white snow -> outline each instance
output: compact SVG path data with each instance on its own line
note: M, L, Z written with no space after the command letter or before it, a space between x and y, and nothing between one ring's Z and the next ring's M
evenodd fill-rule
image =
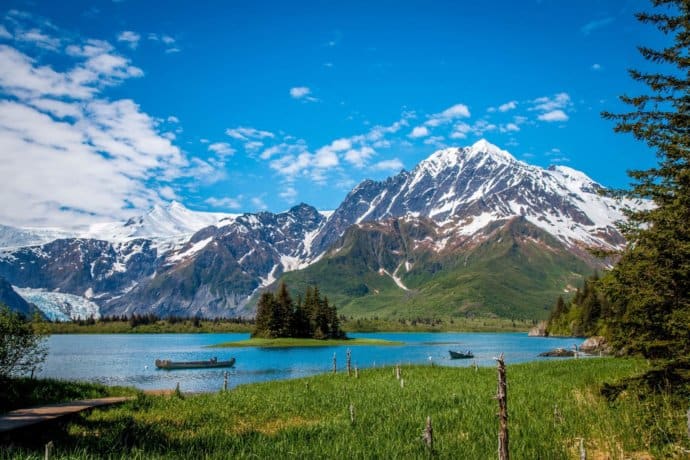
M384 275L384 274L390 277L395 283L398 287L406 291L410 290L403 284L401 279L397 276L397 272L402 265L402 262L396 269L394 273L392 274L383 268L379 268L379 273L380 275Z
M169 263L177 262L190 257L197 253L207 246L213 239L212 236L197 242L193 244L187 249L182 252L169 254L166 260Z
M276 273L280 265L281 264L275 264L272 269L268 274L266 278L260 277L260 287L265 287L271 284L277 280L277 278Z

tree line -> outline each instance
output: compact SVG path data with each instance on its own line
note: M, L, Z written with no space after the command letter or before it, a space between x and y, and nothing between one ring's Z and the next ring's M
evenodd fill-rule
M330 305L327 296L322 297L317 286L307 287L304 296L299 295L296 303L292 299L285 283L281 283L276 293L268 292L262 293L258 302L254 330L251 337L278 338L284 337L301 338L330 339L340 339L347 337L341 328L336 306Z

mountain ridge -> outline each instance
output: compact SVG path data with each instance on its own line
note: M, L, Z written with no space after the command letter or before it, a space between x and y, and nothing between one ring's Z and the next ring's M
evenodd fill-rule
M623 208L635 204L620 202L599 193L604 189L582 172L563 166L545 169L519 161L509 153L482 139L471 146L436 151L410 171L403 171L382 181L365 180L356 186L332 213L325 213L303 203L281 213L260 212L239 214L203 213L189 210L179 203L156 207L140 217L116 224L96 224L80 235L105 237L64 238L39 245L0 249L0 274L19 287L47 289L78 295L97 302L104 314L127 314L153 311L161 314L223 316L251 315L251 296L272 284L287 272L306 269L323 259L349 229L383 222L410 219L424 220L429 231L425 244L434 258L444 252L462 254L473 239L479 243L489 237L481 231L494 223L518 218L555 238L564 249L592 266L597 263L586 253L589 247L618 249L625 243L614 223L624 217ZM397 266L379 266L402 292L408 289L399 271L401 260Z

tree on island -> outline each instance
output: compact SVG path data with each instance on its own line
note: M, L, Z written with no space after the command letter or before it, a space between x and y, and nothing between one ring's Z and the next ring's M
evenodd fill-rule
M621 95L621 100L632 108L630 112L618 114L604 113L604 118L616 121L615 132L631 133L636 139L645 142L658 156L658 165L648 169L628 172L634 180L632 189L624 193L630 199L650 199L655 207L630 211L623 231L628 243L620 260L603 280L602 287L611 304L606 329L611 343L618 350L651 358L687 357L690 352L690 27L690 2L686 0L652 0L655 13L637 13L640 22L653 24L664 34L673 36L673 43L661 51L639 46L639 51L645 59L661 66L664 72L652 73L630 70L631 78L648 86L649 94L634 96Z
M258 300L255 327L251 337L278 338L286 338L344 339L346 335L341 329L336 307L330 305L327 297L321 297L318 287L307 287L304 297L300 295L296 304L292 299L284 282L279 285L277 293L264 292Z

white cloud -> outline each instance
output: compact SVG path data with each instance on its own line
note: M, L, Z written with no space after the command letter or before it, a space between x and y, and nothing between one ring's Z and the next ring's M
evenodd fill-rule
M510 110L512 110L516 108L518 104L517 101L513 100L503 104L498 107L499 112L506 112Z
M496 125L485 120L479 120L473 124L471 128L472 133L478 136L483 136L485 132L493 131L497 129Z
M444 142L445 138L442 136L431 136L424 140L424 144L434 146L438 148L445 148L446 146Z
M333 149L329 147L322 147L314 154L313 159L313 166L319 169L324 169L339 165L339 161L338 157Z
M363 168L366 164L369 158L371 158L375 153L374 149L368 146L364 146L358 149L352 149L348 150L345 154L345 160L351 164L358 168Z
M167 119L168 122L171 123L178 123L181 121L175 116L168 116Z
M614 21L614 17L607 17L600 19L591 21L580 28L581 32L585 35L589 35L593 31L604 27L608 25Z
M310 88L302 86L303 87L294 87L290 88L289 92L291 97L295 99L300 99L311 94L311 92Z
M217 142L209 145L208 150L213 152L221 156L230 156L234 154L235 150L227 143L221 142Z
M517 124L513 123L508 123L504 125L501 125L499 129L501 133L512 132L516 132L520 131L520 127Z
M384 171L399 171L404 168L403 163L397 158L393 158L395 159L385 160L381 161L372 165L371 167L373 170Z
M161 43L166 47L165 52L167 54L180 52L180 48L172 45L176 45L177 41L174 37L166 34L150 33L147 36L148 40L159 43Z
M105 87L116 85L127 79L143 76L143 72L124 57L117 54L110 43L100 40L50 37L38 29L23 30L18 24L25 17L14 15L13 21L22 32L16 39L60 53L60 71L43 63L44 53L26 54L11 46L0 44L0 162L3 166L3 180L0 184L3 205L0 209L0 222L12 225L54 225L71 227L96 221L124 219L147 209L153 204L177 197L174 180L199 175L207 180L220 164L191 161L171 141L175 134L160 131L161 120L145 113L135 101L128 99L105 99L100 94ZM44 22L43 26L58 31L56 27Z
M591 66L591 70L598 71L602 69L602 66L600 64L596 63Z
M470 117L470 112L468 107L463 104L456 104L441 112L434 114L433 113L424 124L426 126L434 127L451 122L458 118L466 118Z
M121 32L117 36L118 41L127 43L132 49L137 49L138 45L141 38L140 34L133 31L126 30Z
M237 128L230 128L226 129L225 133L232 138L244 141L255 139L274 138L274 134L268 131L260 130L254 128L248 127L239 127Z
M221 197L223 198L211 197L207 198L204 202L216 208L238 209L241 208L241 204L242 196L234 198L230 197Z
M0 24L0 38L3 39L10 39L13 37L12 35L5 26Z
M310 88L305 86L295 87L290 88L289 92L290 96L294 99L299 100L310 102L317 102L320 100L313 96Z
M337 152L347 150L351 148L352 147L352 143L350 139L345 138L341 138L333 141L330 146L331 149Z
M554 110L542 114L538 116L538 119L542 121L551 122L567 121L569 118L566 113L561 110Z
M294 187L290 186L289 186L283 190L279 193L279 196L288 202L293 202L298 195L297 191Z
M535 105L529 110L536 110L546 112L558 109L562 109L569 106L571 103L570 97L567 93L563 92L557 94L553 97L541 97L536 99L532 101Z
M264 201L262 197L254 197L250 200L253 207L258 210L266 210L268 207Z
M58 38L52 37L35 28L29 30L16 32L14 38L19 41L27 42L44 49L52 51L56 51L61 47L62 41Z
M429 135L429 131L427 127L425 126L418 126L414 128L413 129L409 135L409 137L414 138L419 138L424 137Z
M445 110L440 114L442 118L448 119L461 118L465 118L470 117L470 113L468 107L463 104L457 104Z
M470 125L464 122L458 122L453 128L453 130L449 136L453 139L465 139L470 131L471 132L472 128Z

